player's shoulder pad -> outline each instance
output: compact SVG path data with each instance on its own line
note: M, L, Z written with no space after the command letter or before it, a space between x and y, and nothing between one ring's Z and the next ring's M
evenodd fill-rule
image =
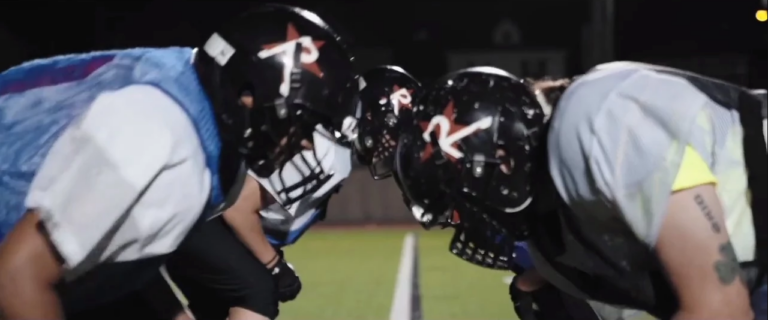
M650 176L666 155L670 144L685 137L688 122L693 121L698 111L708 102L708 98L683 78L648 70L643 65L618 63L611 67L596 68L572 84L562 97L553 117L548 140L548 149L552 174L561 192L567 192L575 196L599 191L609 196L626 188L633 188Z
M186 116L178 103L161 90L150 85L134 85L116 91L103 93L93 102L91 107L77 125L80 132L88 136L123 174L128 180L135 176L137 186L146 183L148 175L155 175L170 160L176 140L192 137L175 137L172 128L176 122Z

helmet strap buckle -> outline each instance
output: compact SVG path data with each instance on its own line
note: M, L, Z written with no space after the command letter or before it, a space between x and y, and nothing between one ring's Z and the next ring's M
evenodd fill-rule
M475 154L472 158L471 165L472 175L477 178L479 178L483 176L484 172L484 165L486 161L485 156L481 154Z

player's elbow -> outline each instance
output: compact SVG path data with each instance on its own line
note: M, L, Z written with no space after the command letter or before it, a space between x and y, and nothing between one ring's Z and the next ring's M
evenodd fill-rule
M718 319L749 320L754 319L754 315L746 289L742 294L737 294L722 292L711 292L705 296L692 301L690 300L682 299L680 308L674 319L678 320L691 319Z
M724 211L713 184L703 184L674 192L669 200L668 211L661 227L655 249L668 277L676 292L680 302L680 309L676 319L727 319L732 320L753 319L751 301L739 261L738 255L730 239L726 226Z
M62 269L60 261L47 239L46 235L40 231L38 226L39 220L38 215L33 212L25 215L10 234L5 238L0 246L0 292L5 293L6 290L39 284L44 285L53 285L60 280Z

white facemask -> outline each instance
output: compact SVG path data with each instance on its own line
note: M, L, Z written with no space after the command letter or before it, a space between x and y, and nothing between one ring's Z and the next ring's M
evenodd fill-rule
M277 202L260 211L261 215L267 218L287 217L286 213L290 216L301 218L307 212L315 210L316 206L329 196L341 182L350 175L352 163L351 152L349 148L337 144L331 134L318 125L313 135L314 150L305 150L298 154L283 166L282 170L277 170L269 177L259 177L249 170L249 175L257 180L263 188L269 192ZM279 194L277 189L294 185L313 172L322 171L333 176L316 190L288 206L283 205L288 198L294 198L303 194L305 190L312 188L317 181L313 181L292 191L288 196ZM319 166L315 158L315 154L319 160Z

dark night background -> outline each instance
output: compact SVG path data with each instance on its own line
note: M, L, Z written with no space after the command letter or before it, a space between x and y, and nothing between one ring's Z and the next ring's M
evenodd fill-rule
M285 2L315 11L350 40L361 71L374 65L398 64L426 83L451 70L480 64L497 66L523 77L576 75L599 63L615 60L635 60L678 67L754 88L768 88L768 22L758 23L754 14L767 0L614 0L613 43L603 41L607 38L601 30L601 11L609 0L439 0L379 1L306 0ZM198 0L113 1L7 0L0 3L0 71L27 60L62 54L144 46L200 46L221 22L260 2L256 1ZM327 224L413 223L413 218L402 204L402 194L392 180L372 185L367 169L354 170L342 192L331 202ZM124 309L114 309L112 305L96 311L114 315L141 313L135 305L127 304Z
M522 76L539 76L544 74L571 75L584 71L597 63L612 60L639 60L680 67L754 87L768 87L768 31L768 22L760 23L755 18L755 12L761 5L761 0L616 0L613 54L598 46L603 37L587 31L594 21L594 4L604 0L420 1L289 1L288 3L314 10L351 39L361 69L375 65L389 63L401 65L426 82L450 70L474 64L493 64ZM258 3L254 1L44 1L5 1L0 6L0 70L33 58L93 50L144 46L197 46L226 18Z

